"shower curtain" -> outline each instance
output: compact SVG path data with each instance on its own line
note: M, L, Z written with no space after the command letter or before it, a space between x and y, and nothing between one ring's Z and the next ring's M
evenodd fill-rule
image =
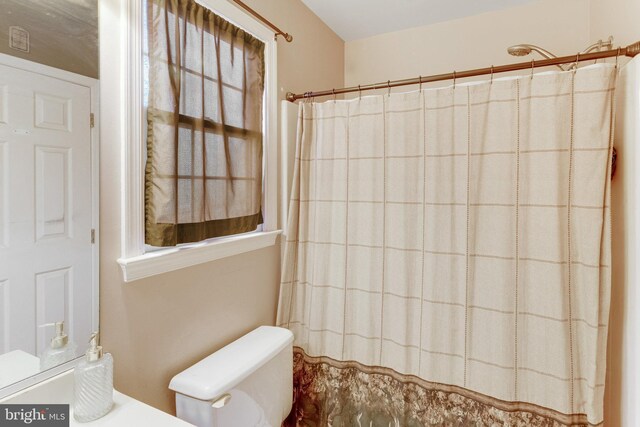
M317 426L531 425L536 426L597 425L602 423L610 281L610 179L612 144L613 98L616 68L604 63L572 71L545 73L401 94L391 94L300 105L296 152L277 323L294 331L294 407L285 425Z

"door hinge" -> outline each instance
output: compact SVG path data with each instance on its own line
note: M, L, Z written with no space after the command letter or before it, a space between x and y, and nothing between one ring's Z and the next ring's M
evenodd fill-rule
M94 113L90 113L90 127L93 128L94 128L95 124L95 118Z
M94 244L95 242L95 229L91 229L91 243Z

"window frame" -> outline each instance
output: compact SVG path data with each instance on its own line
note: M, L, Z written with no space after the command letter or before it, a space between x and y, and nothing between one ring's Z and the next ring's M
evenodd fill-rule
M277 42L271 29L226 0L197 0L203 5L230 22L244 29L265 43L265 71L263 176L263 207L264 223L254 232L222 237L160 249L149 250L144 241L145 226L144 217L145 121L143 99L143 0L131 0L126 3L125 12L127 25L123 28L123 67L125 82L123 89L122 104L124 130L123 134L121 188L121 257L117 260L122 269L124 282L128 282L215 260L263 248L274 245L280 232L277 227L277 171L278 155L277 132Z

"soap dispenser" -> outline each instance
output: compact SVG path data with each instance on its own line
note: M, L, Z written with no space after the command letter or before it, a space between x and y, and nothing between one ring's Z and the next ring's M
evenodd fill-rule
M40 355L40 370L42 371L54 367L71 360L76 357L76 350L77 346L72 342L70 342L68 337L64 331L64 322L57 322L55 323L47 324L42 326L51 326L55 325L56 334L52 339L48 348Z
M73 409L75 420L79 422L88 422L99 418L107 414L113 406L113 358L109 353L103 354L102 347L98 345L99 332L94 332L91 336L86 356L77 366L74 371L75 382L74 403Z

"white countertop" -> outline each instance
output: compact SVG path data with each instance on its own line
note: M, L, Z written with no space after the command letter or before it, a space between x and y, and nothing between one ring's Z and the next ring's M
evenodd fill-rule
M147 426L152 427L193 427L193 425L179 419L159 410L134 399L117 391L114 391L114 407L108 414L101 418L88 423L78 423L73 417L73 409L71 409L71 421L70 426L103 427L119 427L130 426L143 427Z
M8 353L0 354L0 388L13 384L18 381L36 374L40 372L40 361L38 357L20 350L15 350Z
M70 414L71 421L69 426L80 427L123 427L127 426L146 427L193 427L193 425L114 390L114 406L108 414L101 418L91 422L85 423L76 422L73 417L73 410L71 405ZM19 392L2 399L0 403L10 404L72 404L73 398L73 370L70 370Z

